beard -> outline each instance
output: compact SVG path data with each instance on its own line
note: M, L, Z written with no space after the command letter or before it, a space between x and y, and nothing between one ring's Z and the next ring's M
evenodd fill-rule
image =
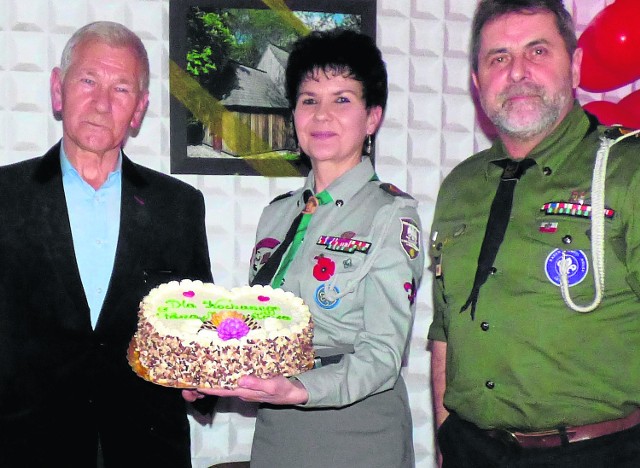
M528 140L541 134L550 132L555 127L561 114L573 99L572 87L569 80L555 94L549 95L543 86L532 83L523 83L512 85L497 95L497 105L491 108L485 98L481 98L481 104L487 116L496 127L499 132L520 140ZM524 101L512 100L513 97L530 97Z

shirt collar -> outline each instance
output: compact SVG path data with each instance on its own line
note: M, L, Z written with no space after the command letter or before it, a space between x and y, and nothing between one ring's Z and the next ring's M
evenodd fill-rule
M576 100L573 107L557 128L536 146L526 157L535 159L539 171L547 169L554 171L567 160L586 135L591 126L588 116ZM496 166L495 161L509 157L501 140L497 139L490 151L491 155L486 173L500 172L503 170Z
M329 193L335 202L339 201L346 203L368 182L375 176L375 171L372 163L369 157L364 156L360 163L333 181L325 190ZM307 189L314 190L314 175L311 170L302 189Z
M61 142L60 147L60 162L61 170L63 177L75 176L84 182L81 176L75 167L71 163L68 158L65 151L63 142ZM114 177L119 176L121 172L122 166L122 150L120 150L118 158L115 169L111 172L110 172L108 177L103 186L104 187L108 186L114 183Z

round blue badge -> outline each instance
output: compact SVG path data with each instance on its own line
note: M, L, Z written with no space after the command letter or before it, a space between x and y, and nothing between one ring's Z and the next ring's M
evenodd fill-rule
M574 251L564 251L565 257L565 261L569 262L568 275L568 285L573 286L583 281L588 272L588 260L585 254L580 250ZM562 261L562 249L555 249L547 256L545 263L545 272L548 279L557 286L561 285L560 276L560 264Z
M321 308L329 310L335 308L339 304L341 299L339 298L333 301L329 301L326 297L325 286L326 285L322 284L315 290L315 301ZM335 292L338 293L340 292L338 288L334 287Z

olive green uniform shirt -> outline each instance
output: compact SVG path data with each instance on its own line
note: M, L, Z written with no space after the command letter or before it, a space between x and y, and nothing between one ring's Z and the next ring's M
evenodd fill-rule
M590 237L591 219L583 214L591 201L592 172L600 138L607 129L588 117L577 103L558 128L528 155L537 161L516 184L511 218L490 276L480 289L474 321L468 311L459 312L470 294L490 207L503 170L493 162L508 156L500 141L463 162L445 179L440 190L432 227L430 251L434 270L434 319L429 331L429 339L447 342L445 407L483 428L541 430L560 426L584 424L623 417L640 405L640 184L640 138L630 137L613 145L608 158L605 198L605 288L602 302L591 314L572 311L564 302L557 282L558 254L563 250L577 252L572 261L570 294L575 304L590 304L595 296Z

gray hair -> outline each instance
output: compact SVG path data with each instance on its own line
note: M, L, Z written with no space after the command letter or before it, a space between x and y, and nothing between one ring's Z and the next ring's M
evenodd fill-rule
M119 23L107 21L98 21L86 25L76 31L68 41L64 48L62 53L60 67L63 78L71 64L75 47L84 41L93 38L111 47L128 47L132 49L137 57L142 69L141 75L138 77L140 90L147 91L149 86L149 62L146 49L140 38L128 28Z

